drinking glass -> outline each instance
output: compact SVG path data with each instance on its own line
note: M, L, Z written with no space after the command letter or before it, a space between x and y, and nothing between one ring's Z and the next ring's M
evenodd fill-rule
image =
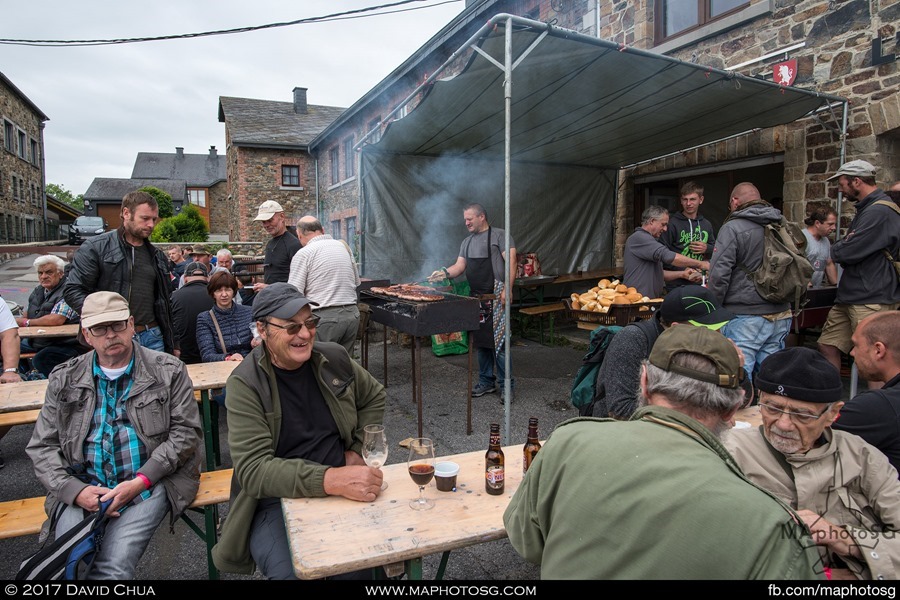
M433 441L428 438L415 438L410 441L409 449L408 468L411 478L419 487L419 497L409 503L411 508L418 510L426 510L434 507L434 501L424 498L424 488L433 478L435 469L434 464L435 459Z
M364 427L364 437L362 451L362 457L368 466L380 469L385 464L388 453L388 448L384 426L379 424L371 424ZM384 480L380 489L384 490L389 486Z

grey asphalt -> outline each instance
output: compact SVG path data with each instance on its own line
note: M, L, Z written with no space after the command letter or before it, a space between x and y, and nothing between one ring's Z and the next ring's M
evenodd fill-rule
M516 389L510 413L510 439L504 439L503 444L524 444L529 416L538 417L541 437L546 437L557 423L577 416L577 411L568 404L568 393L587 341L587 333L570 327L563 331L575 340L575 345L550 347L516 336L511 353ZM490 422L501 423L501 433L505 428L504 410L496 393L473 399L473 434L467 436L465 394L467 355L435 357L426 344L422 351L421 372L423 387L423 434L434 439L437 452L443 455L486 449ZM161 527L151 542L137 574L141 580L207 579L205 545L184 523L178 522L171 533L167 526ZM452 551L445 575L448 580L535 580L540 578L540 568L523 560L505 539ZM403 439L417 436L417 411L412 399L411 350L392 341L388 346L388 375L387 400L384 421L391 449L388 464L406 461L405 451L396 444ZM33 430L33 426L16 426L0 442L7 466L0 470L0 501L44 495L44 491L33 474L33 466L23 450ZM0 265L0 295L24 305L37 280L30 255ZM0 540L0 579L13 579L20 561L37 550L37 535ZM383 381L382 348L379 325L370 343L369 370L379 381ZM231 467L225 416L220 415L223 467ZM434 578L441 556L433 555L424 559L424 578ZM260 576L236 576L223 574L222 579L252 579ZM353 532L348 532L346 544L353 544ZM433 517L440 518L439 502ZM222 517L228 512L223 506Z

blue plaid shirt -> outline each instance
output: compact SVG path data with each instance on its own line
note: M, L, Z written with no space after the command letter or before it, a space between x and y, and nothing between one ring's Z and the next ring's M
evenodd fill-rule
M100 485L112 489L121 482L133 479L141 466L148 460L148 454L146 448L137 435L128 417L125 404L133 383L134 356L123 374L114 380L109 380L98 365L95 353L93 364L93 375L97 392L97 403L93 414L89 433L84 444L84 454L88 475ZM131 501L136 504L150 497L152 491L146 490Z

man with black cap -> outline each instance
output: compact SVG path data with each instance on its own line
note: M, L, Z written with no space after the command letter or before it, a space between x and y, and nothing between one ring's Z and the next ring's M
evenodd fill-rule
M793 508L811 530L823 561L834 579L898 579L900 560L900 484L897 473L883 453L857 436L830 428L843 405L841 376L817 351L803 347L791 347L775 353L763 361L755 381L760 397L761 428L730 431L722 440L747 477L755 483L768 489Z
M640 386L643 405L628 422L592 419L573 419L558 426L537 455L503 515L510 543L525 559L541 565L541 579L821 579L815 545L793 511L773 495L747 480L718 439L744 401L740 383L744 371L736 347L719 333L706 328L676 325L662 333L641 369Z
M185 267L183 275L185 285L171 294L171 300L175 346L174 354L187 364L201 363L202 359L197 342L197 315L210 310L215 302L207 291L208 269L206 265L200 262L192 262Z
M675 288L667 294L658 311L651 318L630 324L618 331L610 342L597 375L596 391L592 406L585 414L627 420L638 407L639 381L641 361L648 357L659 334L673 323L684 323L718 330L734 316L730 312L720 307L714 296L704 287L692 284Z
M216 566L226 572L252 574L256 566L269 579L295 579L280 502L281 498L316 497L335 495L362 502L372 502L381 493L382 471L367 466L360 455L365 425L382 423L385 400L385 389L364 369L356 363L340 344L314 341L319 317L312 314L312 303L290 284L278 282L261 289L253 303L253 316L262 340L230 375L226 388L226 402L231 454L235 466L229 513L213 555ZM348 578L365 578L369 570L352 574Z
M861 319L876 312L896 310L900 305L900 276L896 261L900 260L900 208L876 184L876 168L865 160L853 160L843 165L827 181L836 181L841 194L856 206L856 213L845 235L831 246L832 260L842 266L843 272L839 280L835 304L830 311L818 342L818 349L837 370L841 368L841 353L848 354L852 347L851 337ZM880 387L879 383L870 384L869 388Z

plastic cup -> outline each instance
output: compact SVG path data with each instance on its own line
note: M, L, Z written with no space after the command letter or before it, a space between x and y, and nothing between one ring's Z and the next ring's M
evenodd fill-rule
M436 463L434 477L438 491L447 492L451 492L456 490L457 477L459 470L459 465L453 462L446 461Z

